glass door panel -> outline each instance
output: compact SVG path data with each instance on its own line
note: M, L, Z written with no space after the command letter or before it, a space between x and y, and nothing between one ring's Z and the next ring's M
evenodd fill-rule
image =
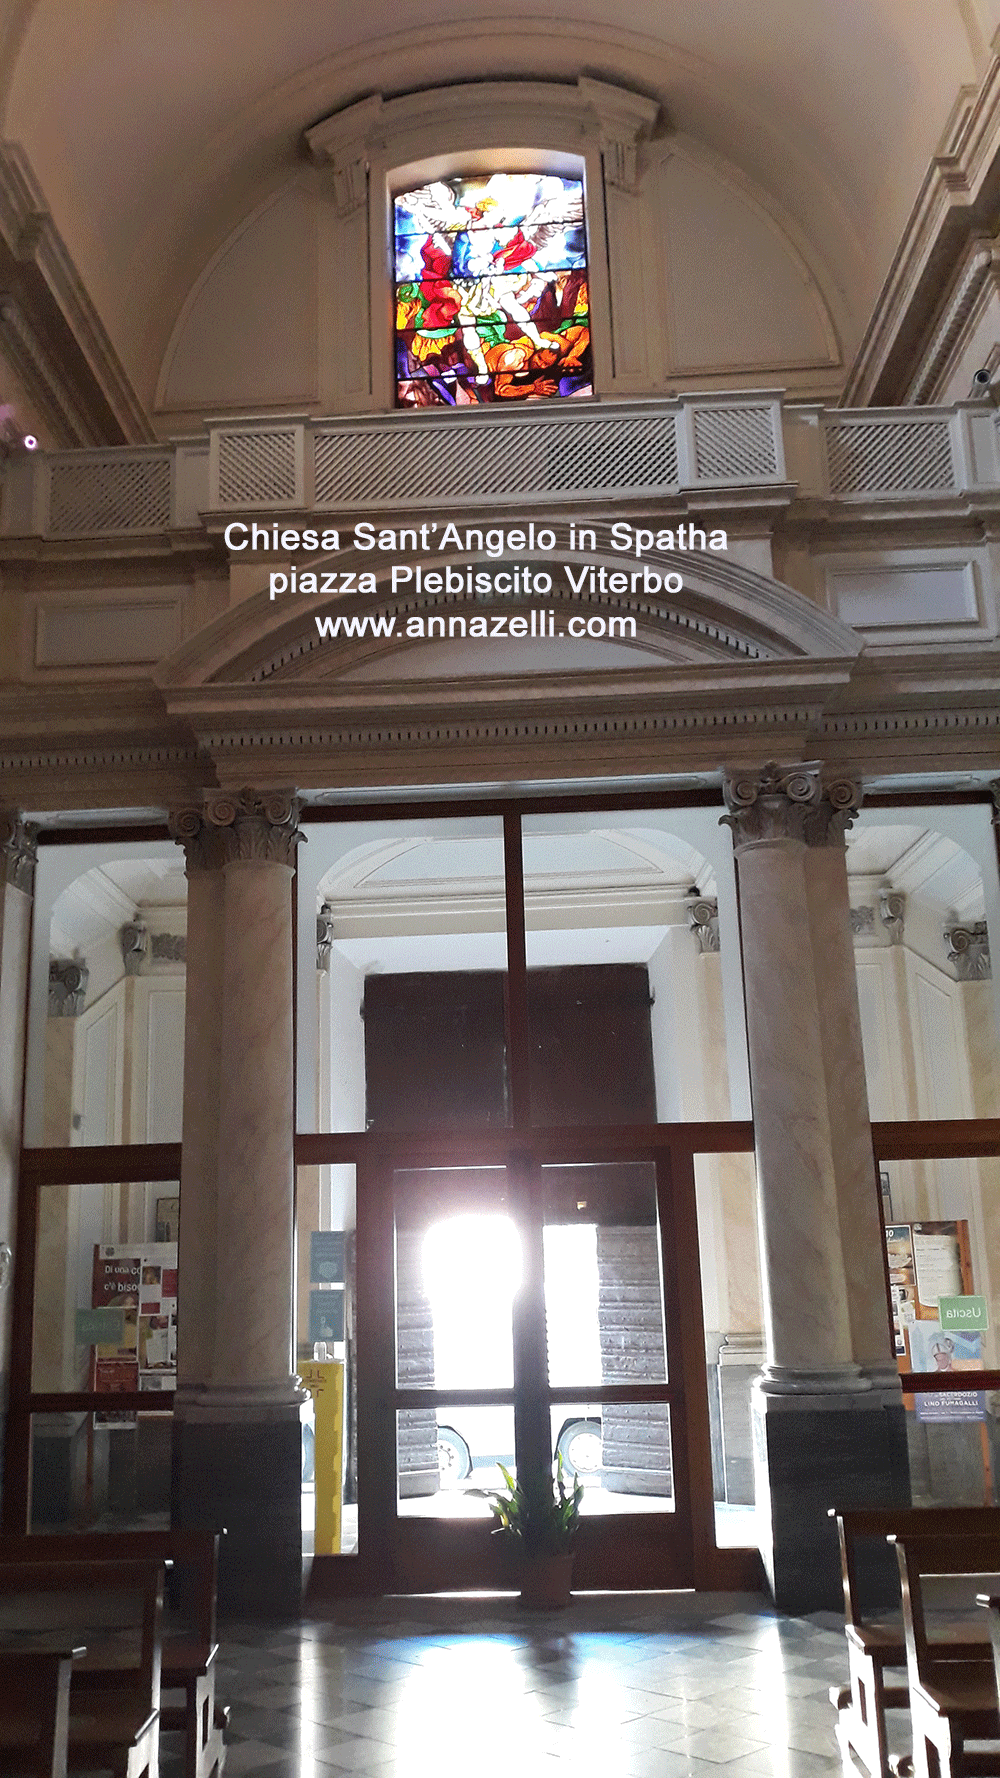
M647 1161L542 1166L541 1173L545 1315L552 1449L568 1478L579 1477L584 1486L583 1513L673 1511L674 1494L666 1336L655 1164Z
M404 1517L489 1517L489 1507L480 1490L504 1485L500 1466L515 1467L513 1309L523 1274L522 1240L508 1201L507 1175L504 1168L450 1168L434 1170L401 1170L395 1174L395 1221L396 1387L410 1399L396 1409L397 1511Z

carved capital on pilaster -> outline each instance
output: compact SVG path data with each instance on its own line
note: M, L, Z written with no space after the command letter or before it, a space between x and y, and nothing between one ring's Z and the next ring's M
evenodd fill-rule
M821 800L806 822L805 839L810 846L843 846L847 829L852 825L859 811L864 791L859 780L832 777L823 779Z
M90 971L81 959L54 959L49 962L48 1017L76 1018L83 1011Z
M296 845L305 837L297 825L299 803L290 790L271 790L261 793L245 787L239 793L213 792L206 797L205 814L207 821L220 833L225 862L245 861L294 865Z
M966 926L956 924L944 929L944 941L949 946L948 961L954 966L958 981L991 980L991 964L988 929L985 920Z
M890 943L895 945L903 942L906 902L906 894L887 888L879 890L879 918L889 937Z
M171 836L185 851L186 875L191 876L193 872L220 869L225 860L225 850L219 829L209 823L202 809L192 807L170 812L167 825Z
M312 159L329 170L334 202L338 215L344 219L368 203L368 173L372 153L377 144L383 104L381 94L375 94L318 123L305 132L305 140Z
M628 192L635 192L638 184L638 153L640 142L650 135L660 115L660 105L645 96L584 76L578 79L578 90L596 117L606 184Z
M875 910L872 904L863 904L858 906L852 906L849 911L851 931L854 936L861 936L874 935L875 929Z
M11 811L0 812L0 853L2 857L4 878L7 883L30 895L33 890L35 865L37 860L37 824L24 821L18 813Z
M781 839L806 840L807 821L819 807L822 795L819 763L784 765L771 762L763 768L754 767L744 771L724 771L723 792L728 812L719 823L731 826L735 850L758 841Z
M333 939L333 912L330 904L325 902L317 916L316 937L317 948L316 953L317 970L323 972L328 971Z
M119 936L126 976L134 976L139 974L149 951L149 930L140 920L136 920L125 925L120 929Z
M691 902L687 908L688 925L698 941L700 954L719 953L720 943L718 913L718 904L717 900L699 899Z

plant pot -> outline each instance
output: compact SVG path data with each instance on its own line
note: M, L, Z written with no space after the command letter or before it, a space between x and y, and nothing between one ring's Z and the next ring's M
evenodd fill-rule
M570 1603L573 1562L573 1553L529 1557L522 1565L520 1601L525 1608L536 1610L564 1609Z

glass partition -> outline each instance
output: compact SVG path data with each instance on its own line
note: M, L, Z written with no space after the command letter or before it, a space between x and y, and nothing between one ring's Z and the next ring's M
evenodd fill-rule
M296 1365L309 1397L302 1410L302 1515L303 1547L306 1554L357 1554L358 1542L357 1445L357 1397L356 1168L351 1163L298 1166L296 1182L297 1299L296 1306Z
M308 844L299 851L299 1049L298 1054L299 1130L339 1131L484 1127L508 1122L504 988L506 965L505 883L502 820L498 817L307 824Z
M863 810L847 838L847 865L870 1110L873 1120L960 1119L1000 1116L1000 982L991 971L990 938L1000 916L995 845L988 807L974 804ZM920 1172L898 1177L897 1188L906 1193L936 1189Z
M753 1440L750 1406L752 1385L766 1357L759 1259L755 1157L750 1152L694 1156L715 1504L715 1531L717 1547L751 1547L756 1544Z
M740 960L731 839L719 825L717 809L528 815L522 821L533 1123L537 1125L635 1124L748 1116L748 1099Z
M31 975L25 1117L26 1145L60 1147L180 1141L182 1119L187 889L183 852L170 841L118 841L40 846L36 876Z

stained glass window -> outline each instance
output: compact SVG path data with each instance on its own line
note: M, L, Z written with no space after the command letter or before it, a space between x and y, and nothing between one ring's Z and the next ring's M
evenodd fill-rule
M592 395L589 301L582 181L549 174L497 173L473 178L450 177L398 195L394 199L397 406L454 406Z

